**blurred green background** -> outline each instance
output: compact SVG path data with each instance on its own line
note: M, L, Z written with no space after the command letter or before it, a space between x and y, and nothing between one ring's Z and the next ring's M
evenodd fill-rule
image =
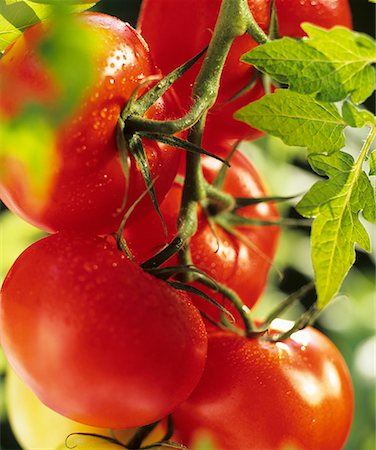
M339 296L322 314L315 325L331 338L341 351L351 372L355 391L355 415L352 430L346 446L346 450L372 450L376 449L375 426L376 386L376 318L375 302L376 298L375 264L376 228L368 225L373 245L373 255L357 251L356 263L346 280ZM271 193L282 195L295 195L307 190L316 179L306 162L305 151L299 148L287 147L277 139L268 137L251 144L243 144L242 148L260 171ZM309 254L309 230L299 227L284 229L276 261L270 275L268 286L256 309L255 315L261 317L274 305L289 294L313 278ZM41 232L9 213L2 206L0 217L0 278L3 279L10 266L23 249L41 236ZM103 0L94 9L114 15L135 25L141 0ZM365 0L352 0L352 5L355 29L374 35L374 7ZM15 450L20 448L12 434L6 416L6 407L2 390L5 375L1 375L0 383L0 450ZM347 151L356 154L359 150L366 131L361 130L347 134ZM293 309L284 317L293 318L312 303L313 297L308 294L298 306ZM293 203L281 205L281 212L285 217L298 218ZM5 360L0 352L0 372L4 374ZM374 97L367 102L369 109L374 109ZM335 422L336 417L327 418Z

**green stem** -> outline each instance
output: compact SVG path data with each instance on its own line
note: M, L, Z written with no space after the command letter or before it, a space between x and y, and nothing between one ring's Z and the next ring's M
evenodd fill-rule
M258 24L254 18L253 15L249 9L247 2L245 1L246 5L244 8L244 15L245 19L247 22L247 31L254 40L259 44L263 44L269 41L268 37Z
M143 131L159 132L166 134L173 134L187 129L193 126L200 118L215 102L219 90L221 74L229 51L234 39L242 35L251 28L259 31L251 31L258 36L262 36L263 32L258 26L249 10L248 5L246 0L222 0L222 4L212 38L210 43L201 69L195 83L192 95L194 102L189 112L183 117L177 120L167 121L150 120L137 117L130 117L126 122L126 132ZM264 37L257 37L257 42L261 40L265 42Z
M205 188L205 184L201 166L201 159L199 154L186 153L186 170L180 211L178 221L178 231L187 221L191 223L190 227L192 234L186 240L185 245L179 253L179 264L188 265L192 264L192 260L189 245L189 241L191 236L196 233L198 224L197 210L199 202L205 198L206 193ZM200 119L189 131L188 140L197 146L201 146L203 126L205 122L206 112ZM191 277L189 273L182 276L186 282L189 282ZM191 217L191 211L195 212Z
M181 119L166 122L156 121L149 121L145 119L128 119L126 125L127 131L133 128L138 131L156 131L168 134L175 133L184 129L191 128L189 135L189 141L197 145L201 145L202 128L204 124L207 110L214 104L219 90L221 74L229 51L233 41L236 37L245 33L249 24L249 9L246 0L223 0L213 35L199 74L194 85L192 96L194 103L189 113ZM199 155L187 153L186 176L179 219L177 236L169 245L149 260L142 264L142 268L150 268L159 266L175 253L182 249L185 244L197 229L197 212L198 202L205 198L206 194ZM189 250L183 252L182 260L186 263L191 264Z
M367 156L373 142L376 137L376 126L373 126L370 131L364 143L358 158L356 162L357 168L358 171L362 170L362 167L365 160Z
M138 449L140 448L143 441L156 427L159 423L161 421L159 421L154 422L154 423L140 427L137 430L134 435L126 445L126 448L131 449Z
M205 183L206 196L209 200L209 205L215 205L216 211L217 213L225 211L229 211L233 210L236 205L236 200L232 195L225 192L208 183Z

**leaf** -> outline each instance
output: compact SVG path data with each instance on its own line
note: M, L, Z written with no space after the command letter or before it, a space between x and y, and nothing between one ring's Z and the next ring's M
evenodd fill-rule
M347 101L342 105L342 115L344 119L348 124L350 126L356 128L360 128L366 125L374 125L376 119L374 115L370 111L357 109L354 105Z
M52 73L56 83L62 92L58 100L54 105L52 114L56 121L61 121L73 110L82 99L89 85L93 85L96 72L97 61L104 50L103 37L101 30L97 30L81 21L76 16L63 13L57 16L51 21L37 50L48 71Z
M376 215L375 195L371 183L362 169L364 157L364 151L355 163L351 155L343 152L338 152L330 155L320 154L311 154L308 159L312 167L319 175L328 176L328 180L317 182L297 205L297 209L304 217L315 217L312 228L312 258L316 280L316 287L318 295L318 306L321 310L338 291L347 273L355 261L355 255L354 244L357 243L367 251L370 251L370 242L368 234L359 219L360 211L366 220L374 222Z
M279 89L275 93L264 96L263 98L244 107L235 114L236 118L250 125L274 136L279 137L288 145L305 146L311 151L322 152L320 151L330 152L341 149L345 143L343 132L347 124L340 115L335 105L319 102L312 97L300 94L283 89Z
M355 103L362 103L373 91L375 79L373 70L370 66L376 59L376 47L371 38L341 27L336 27L331 30L325 30L305 23L304 28L312 39L297 40L289 38L284 38L266 43L253 49L242 57L242 61L253 65L259 70L271 76L280 83L288 84L291 90L304 94L315 94L315 98L320 101L333 102L343 100L351 93Z
M309 35L310 39L304 41L309 45L322 53L330 59L335 67L338 75L345 89L351 96L352 101L356 104L364 102L373 92L376 80L374 69L369 65L376 62L376 43L372 38L364 34L356 33L344 27L335 27L330 30L326 30L322 28L306 23L302 25L302 29Z
M371 152L369 159L370 170L369 173L370 176L376 176L376 150L375 150Z
M316 99L324 101L338 101L346 97L347 93L333 64L325 55L310 46L303 40L297 40L290 38L284 38L277 40L268 42L255 48L241 58L242 61L253 65L260 71L267 74L280 83L288 84L291 90L304 94L316 94Z
M68 12L81 12L93 6L98 1L92 0L91 2L78 0L73 1L57 0L34 1L26 0L0 0L0 51L2 51L22 34L29 27L50 17L54 14L56 5L64 5L64 9Z
M33 205L35 209L43 206L45 200L50 194L49 189L51 185L54 173L51 168L56 166L55 134L53 129L45 118L45 112L42 108L34 107L30 107L14 120L7 120L1 117L0 124L0 168L4 167L6 162L6 166L12 168L11 173L5 173L0 169L0 178L5 179L15 173L20 173L20 177L19 190L27 188L33 191L33 197L39 200ZM29 178L25 181L23 177Z

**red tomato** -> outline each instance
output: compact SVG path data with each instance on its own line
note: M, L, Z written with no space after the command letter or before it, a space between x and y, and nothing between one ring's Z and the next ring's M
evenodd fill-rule
M38 196L31 180L21 162L12 157L4 158L0 184L0 195L8 207L29 222L47 231L55 231L64 229L85 230L97 233L107 233L116 231L124 214L123 204L127 183L129 183L128 205L132 204L146 189L145 183L135 162L132 157L129 180L125 179L118 155L115 132L119 115L131 95L145 77L161 74L151 61L148 48L141 36L127 24L113 17L95 13L87 13L78 17L81 24L101 39L102 46L98 49L93 45L87 45L96 63L92 85L88 86L81 105L54 129L54 161L50 169L52 180L51 186L46 186ZM27 105L33 102L48 108L60 101L58 82L38 54L38 47L49 31L48 25L41 23L29 29L8 49L0 62L0 113L3 120L15 120ZM143 140L153 179L158 175L154 186L160 202L171 185L178 168L181 151L152 141ZM148 110L146 117L161 120L172 119L180 115L173 93L168 93ZM131 216L143 215L152 203L147 195Z
M163 8L160 2L153 0L143 0L138 27L150 46L151 52L158 66L166 73L172 70L202 50L210 41L222 0L203 1L199 0L163 0ZM256 100L264 94L261 83L242 96L233 104L229 100L251 82L252 78L255 74L253 67L239 61L242 55L257 45L247 34L236 39L232 47L222 74L221 85L217 101L207 117L207 129L204 138L204 143L210 150L210 144L228 139L233 140L251 140L260 136L260 132L243 123L238 123L233 117L234 112L249 103ZM275 0L280 35L300 37L304 35L300 27L301 22L308 21L317 25L330 28L336 25L342 25L351 28L351 15L348 0ZM190 107L192 86L202 63L198 63L176 83L176 89L186 108ZM248 4L256 20L262 29L267 32L270 19L271 0L249 0Z
M264 288L268 272L275 252L279 234L279 228L275 226L244 226L235 228L249 240L250 246L231 235L216 223L212 224L215 232L210 228L207 218L204 212L200 210L198 230L191 240L190 247L194 264L209 274L216 280L225 284L236 291L248 307L252 307L260 296ZM166 222L168 233L165 238L160 220L155 213L127 228L124 235L137 260L141 262L149 258L166 244L172 240L176 233L176 223L179 211L182 188L176 181L160 207ZM224 185L224 191L239 197L265 197L266 192L260 177L247 158L239 152L235 152L231 160L231 166L228 170ZM238 213L244 217L259 220L273 220L278 219L278 213L274 205L269 202L250 206L239 209ZM213 182L218 171L222 167L222 163L210 157L202 157L202 163L204 176L208 182ZM194 296L195 304L200 308L214 317L218 316L218 309L199 297ZM196 283L195 286L203 290L234 312L227 301L220 295ZM177 258L173 257L167 265L177 265Z
M290 448L298 450L337 450L343 448L351 426L353 411L353 391L348 369L337 348L322 334L311 327L294 334L283 342L274 343L261 339L248 339L225 332L219 332L209 335L208 359L201 381L189 399L180 406L174 414L175 431L182 442L188 446L200 433L205 432L213 439L218 450L270 449L279 450Z
M105 239L62 232L38 241L21 254L9 272L3 284L0 311L1 344L11 365L19 376L48 407L78 422L102 428L126 428L148 424L167 415L189 396L201 376L206 358L207 339L205 327L197 310L184 295L163 282L145 273Z

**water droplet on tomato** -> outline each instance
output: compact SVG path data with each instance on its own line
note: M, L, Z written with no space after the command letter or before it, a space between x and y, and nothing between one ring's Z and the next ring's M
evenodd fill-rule
M101 110L100 115L102 118L106 118L108 113L108 108L105 107Z
M109 89L113 89L115 84L115 79L112 77L107 77L106 82L108 90Z

